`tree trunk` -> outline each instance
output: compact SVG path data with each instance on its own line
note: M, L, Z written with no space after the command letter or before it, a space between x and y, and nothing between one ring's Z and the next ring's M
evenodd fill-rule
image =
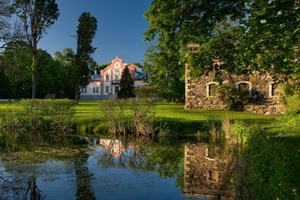
M77 86L75 89L75 99L76 103L78 103L79 97L79 90Z
M36 72L34 71L32 71L32 99L36 99L36 89L37 91L36 82Z
M32 79L32 99L36 99L37 87L36 77L37 61L37 42L34 40L32 53L33 53L33 57L31 69Z

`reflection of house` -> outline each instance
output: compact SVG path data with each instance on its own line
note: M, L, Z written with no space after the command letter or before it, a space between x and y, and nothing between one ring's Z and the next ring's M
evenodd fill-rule
M106 149L110 150L110 151L115 158L119 157L125 150L125 148L123 144L120 140L104 139L100 139L99 142L99 144L106 148Z
M81 88L80 93L81 91L81 98L84 99L95 99L95 98L99 99L108 98L112 97L115 98L120 88L120 81L122 73L125 68L127 64L122 61L123 60L117 57L111 61L113 62L101 71L98 75L96 70L91 77L90 83L84 88ZM138 67L134 64L128 65L130 71L132 77L134 81L134 87L136 88L141 87L145 85L146 74Z
M230 149L222 149L219 147L201 143L199 144L191 144L185 145L184 172L184 182L183 195L191 197L203 198L216 199L235 199L236 194L232 176L234 172L235 168L236 161L232 154L234 150Z

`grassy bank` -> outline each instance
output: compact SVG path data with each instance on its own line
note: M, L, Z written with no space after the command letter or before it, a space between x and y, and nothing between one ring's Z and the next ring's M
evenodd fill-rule
M259 124L266 127L270 127L278 117L273 115L262 115L244 112L239 112L219 110L185 110L183 104L169 104L162 101L155 101L155 115L157 119L166 123L170 127L171 131L175 131L179 134L194 133L204 127L203 125L209 120L221 120L225 118L228 118L232 120L242 120L250 124ZM103 112L103 108L105 105L105 100L100 101L96 100L80 100L78 104L75 107L75 116L73 120L74 126L77 130L81 132L94 133L104 133L107 127L107 122L105 114ZM0 102L0 112L10 107L13 108L16 106L16 102L8 103L10 102Z

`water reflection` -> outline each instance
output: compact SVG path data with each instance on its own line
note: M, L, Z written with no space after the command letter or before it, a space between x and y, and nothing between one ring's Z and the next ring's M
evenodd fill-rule
M183 194L187 196L198 197L213 199L236 199L236 193L234 181L234 176L237 160L235 155L236 151L234 147L230 146L224 147L212 144L206 144L201 143L197 144L189 144L185 145L185 149L184 154L185 157L184 162L184 183Z
M195 144L185 144L179 143L168 145L149 143L145 144L137 140L120 138L112 139L103 138L99 139L81 138L87 145L74 148L61 148L60 150L49 148L35 152L22 152L11 154L2 154L0 165L0 199L98 199L117 199L121 197L125 199L188 199L192 198L199 199L235 199L235 190L233 178L236 160L234 148L201 143Z

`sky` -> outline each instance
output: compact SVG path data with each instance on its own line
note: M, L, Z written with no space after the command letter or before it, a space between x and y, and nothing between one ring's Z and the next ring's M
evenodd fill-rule
M130 64L135 62L143 64L144 56L147 47L151 45L151 42L144 41L144 37L143 33L147 30L149 25L147 20L143 17L143 13L148 10L151 4L152 0L56 0L60 13L58 20L54 22L54 24L46 30L47 32L39 42L37 48L41 48L54 56L54 52L58 51L62 52L66 48L72 48L75 53L76 51L76 34L78 23L78 19L83 12L88 12L97 19L98 25L97 32L92 44L96 49L92 56L98 65L110 63L117 56L123 60L123 62Z

